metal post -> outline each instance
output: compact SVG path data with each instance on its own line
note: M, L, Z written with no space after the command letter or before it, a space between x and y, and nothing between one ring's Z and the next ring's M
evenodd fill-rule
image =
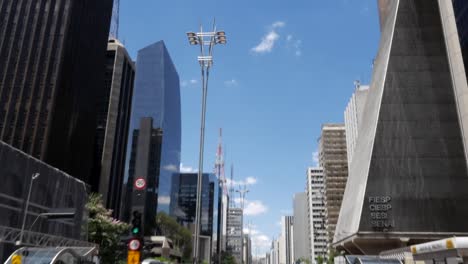
M216 27L214 24L212 32L204 32L201 26L200 28L200 32L196 33L190 32L187 33L188 38L191 45L200 45L200 56L197 57L201 67L202 89L202 107L200 135L199 158L199 165L197 183L196 215L195 217L193 257L193 263L200 263L199 254L199 247L201 211L202 193L203 160L205 131L206 110L208 86L209 70L212 65L212 54L214 45L219 44L225 44L226 40L225 31L216 31ZM208 54L205 56L205 45L208 46Z
M249 191L246 186L245 184L244 187L245 188L238 188L240 189L235 191L238 192L239 192L240 198L241 207L242 211L241 222L241 264L243 264L244 252L244 239L243 224L245 201L245 196Z
M25 207L23 218L22 225L20 233L20 237L16 244L19 245L23 244L22 243L25 225L27 217L29 204L31 194L32 190L33 182L40 174L38 173L34 173L31 178L28 194Z

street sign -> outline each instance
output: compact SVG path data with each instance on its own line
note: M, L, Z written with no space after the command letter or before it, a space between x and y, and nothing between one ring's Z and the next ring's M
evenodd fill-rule
M137 178L134 183L135 188L138 190L143 190L146 186L146 182L144 178Z
M140 251L129 250L128 253L127 263L130 264L140 264Z
M21 261L21 257L22 259L21 255L13 255L12 258L11 263L14 264L20 264L22 263Z
M129 250L131 250L135 251L140 249L141 243L138 239L134 239L130 240L130 241L128 245Z

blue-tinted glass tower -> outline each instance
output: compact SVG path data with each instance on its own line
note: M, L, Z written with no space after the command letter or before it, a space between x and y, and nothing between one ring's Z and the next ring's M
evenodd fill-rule
M141 120L145 118L152 118L152 127L162 133L161 144L160 148L149 149L148 160L155 155L161 156L154 160L159 161L159 164L150 164L150 167L157 170L157 173L152 173L153 177L157 177L157 179L145 179L149 182L155 182L154 186L147 186L149 192L155 191L157 199L156 210L169 213L169 208L171 197L171 190L173 175L179 173L181 143L181 116L180 97L179 76L163 41L159 41L138 51L136 69L136 74L131 122L130 123L130 130L132 135L134 130L138 130ZM129 164L132 148L132 138L129 138L127 152L127 192L126 196L127 204L130 196L128 194L134 187L133 181L142 175L134 175L136 170L131 170ZM154 207L154 201L148 204Z

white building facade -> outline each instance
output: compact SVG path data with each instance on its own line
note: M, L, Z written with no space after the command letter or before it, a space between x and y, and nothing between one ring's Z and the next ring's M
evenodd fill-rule
M315 263L318 256L324 258L327 256L328 248L327 249L328 241L328 236L326 223L325 204L325 188L323 167L312 167L307 169L307 182L306 186L307 204L308 232L309 245L310 245L309 251L311 263Z
M348 104L344 113L346 136L347 155L348 163L348 168L351 163L358 136L358 130L359 126L362 121L362 117L369 89L369 86L361 85L358 81L356 84L355 91L350 100Z
M294 220L293 216L282 216L281 223L281 230L280 255L280 264L293 264L294 262L294 245L293 241L294 237L293 233L294 231Z
M294 247L293 256L294 263L300 259L310 259L310 245L309 234L308 217L307 194L304 192L294 194L293 203L293 243Z

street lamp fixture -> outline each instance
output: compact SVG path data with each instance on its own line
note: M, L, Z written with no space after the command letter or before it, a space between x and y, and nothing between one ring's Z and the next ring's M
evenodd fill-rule
M215 23L214 23L212 32L203 32L202 26L200 26L200 32L187 32L186 34L190 45L200 45L200 54L197 58L201 68L202 90L202 103L201 126L200 136L199 157L199 166L197 182L197 191L195 225L194 243L193 252L193 263L200 263L199 254L201 207L202 185L203 162L205 130L206 107L209 71L213 63L213 49L216 44L226 44L226 36L224 31L217 31Z

